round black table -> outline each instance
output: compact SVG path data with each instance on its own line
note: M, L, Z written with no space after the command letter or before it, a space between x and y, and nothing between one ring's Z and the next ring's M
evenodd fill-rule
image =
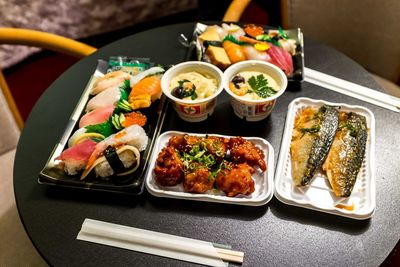
M191 36L195 23L188 23L162 27L133 35L108 45L74 65L50 86L37 103L31 113L21 136L16 155L14 171L14 186L17 205L23 224L34 245L49 264L57 266L141 266L145 265L160 266L186 266L191 264L180 261L77 240L77 235L85 218L93 219L230 245L236 250L245 251L244 266L318 266L325 265L348 266L377 266L385 260L400 238L400 206L397 202L400 198L400 173L398 140L400 129L399 114L335 92L304 82L300 90L290 85L286 93L279 99L272 115L264 121L256 123L243 122L235 117L230 107L227 95L219 96L219 103L214 115L205 122L192 124L181 121L172 109L168 109L163 130L184 130L192 132L263 137L271 143L275 150L275 161L278 157L288 104L295 98L303 96L337 102L365 106L374 113L376 120L376 212L371 219L359 221L283 204L274 197L266 206L252 207L160 198L155 197L146 192L139 196L131 196L42 185L37 184L38 174L61 136L72 112L96 65L97 59L106 59L114 55L130 55L140 57L148 57L161 64L174 64L184 60L186 51L177 40L179 33ZM331 48L305 39L305 66L372 88L379 88L367 71L347 57Z

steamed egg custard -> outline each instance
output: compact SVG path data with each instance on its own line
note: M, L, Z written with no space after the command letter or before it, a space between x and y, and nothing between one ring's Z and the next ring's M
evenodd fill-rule
M210 75L192 71L178 74L177 76L173 77L169 85L170 90L172 95L180 99L187 100L194 100L203 99L212 96L217 91L218 85L217 80Z
M256 71L242 71L234 76L229 84L229 89L235 94L246 99L255 100L264 99L270 97L274 95L279 91L279 87L278 83L274 78L269 75L262 72Z

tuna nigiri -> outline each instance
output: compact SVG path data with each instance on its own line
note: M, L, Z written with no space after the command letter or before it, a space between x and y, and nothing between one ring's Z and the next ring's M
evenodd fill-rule
M278 47L274 45L271 45L269 49L267 51L268 54L271 58L271 63L272 63L280 68L284 71L286 75L289 75L293 73L293 65L292 56L286 51L282 48Z
M75 175L80 171L84 169L87 164L89 158L95 149L97 143L91 140L86 140L69 148L63 151L60 156L57 157L56 160L62 160L62 165L65 171L70 175Z

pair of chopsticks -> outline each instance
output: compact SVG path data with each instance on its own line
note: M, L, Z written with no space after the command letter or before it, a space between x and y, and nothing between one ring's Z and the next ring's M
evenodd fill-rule
M244 255L244 253L243 252L226 249L220 248L216 247L218 248L215 248L220 258L225 261L237 263L243 263Z
M76 239L103 244L132 250L166 257L207 265L212 266L227 266L223 261L242 263L244 256L244 252L234 251L229 249L217 247L213 244L209 242L156 232L137 228L88 219L85 220L80 231Z
M400 112L400 98L395 97L351 82L331 76L315 70L308 68L304 68L305 74L305 81L338 92L373 104L396 112Z

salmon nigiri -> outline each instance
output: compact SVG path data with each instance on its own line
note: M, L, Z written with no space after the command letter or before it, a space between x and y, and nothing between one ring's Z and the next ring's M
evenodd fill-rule
M228 40L227 40L223 42L223 47L228 56L229 60L233 63L234 63L246 60L246 55L243 49L240 45L234 43Z
M151 100L154 101L160 98L161 94L161 80L159 76L153 75L154 76L149 76L142 79L138 82L134 84L133 84L131 92L129 96L129 99L141 95L146 95L146 94L151 96Z

